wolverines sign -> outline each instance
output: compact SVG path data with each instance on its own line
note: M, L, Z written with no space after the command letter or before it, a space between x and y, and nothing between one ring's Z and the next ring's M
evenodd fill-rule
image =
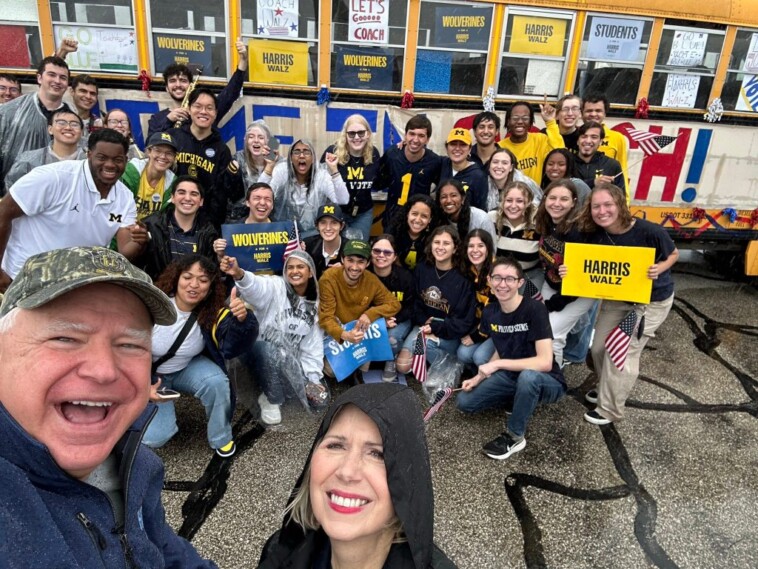
M492 7L462 6L437 6L435 9L434 46L440 48L462 48L485 51L488 49L492 12Z
M227 241L226 254L236 258L241 268L253 272L274 272L281 271L283 264L283 254L289 239L289 232L294 222L282 222L243 224L233 224L221 225L222 237Z
M335 71L333 83L334 87L388 91L393 90L394 53L391 49L377 48L358 48L350 46L334 45L335 64Z
M269 40L254 40L249 41L250 67L250 81L265 83L297 85L308 86L308 67L309 63L308 50L308 43L304 42Z
M655 249L646 247L628 247L566 243L564 262L568 270L562 284L562 294L568 295L647 304L651 301L652 281L647 276L648 268L654 264Z

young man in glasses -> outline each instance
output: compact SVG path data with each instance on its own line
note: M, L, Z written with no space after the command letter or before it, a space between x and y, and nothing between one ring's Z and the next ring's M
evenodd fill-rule
M556 120L559 131L563 139L565 147L576 155L578 152L578 124L582 117L581 98L573 94L566 94L557 101L556 108ZM543 128L541 132L547 134L547 129Z
M53 112L48 122L48 131L52 139L51 144L43 148L27 151L19 155L5 179L6 193L16 181L36 167L65 160L80 160L86 158L86 151L80 145L83 129L83 123L80 117L68 110L63 109Z
M483 447L482 452L490 458L503 460L526 447L524 436L528 422L539 403L550 403L558 400L566 393L566 384L562 373L553 356L552 335L547 309L541 302L519 294L519 287L524 284L524 273L518 262L511 258L500 257L494 263L487 281L498 302L491 302L485 307L480 323L479 333L483 339L488 337L493 340L496 351L489 362L481 366L474 377L463 382L462 391L457 398L457 407L465 413L474 413L488 408L504 406L512 399L513 405L503 433Z
M21 85L17 78L11 75L5 74L0 74L0 105L11 101L17 98L21 95Z

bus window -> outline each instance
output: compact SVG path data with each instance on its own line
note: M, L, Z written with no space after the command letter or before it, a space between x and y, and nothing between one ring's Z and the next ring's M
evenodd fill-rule
M714 24L696 24L667 20L663 30L660 47L656 60L655 68L648 98L650 105L674 108L703 109L707 107L717 64L721 53L725 32L725 26Z
M748 30L740 29L737 33L728 71L721 95L722 103L725 110L733 110L745 112L758 112L758 30Z
M559 97L566 69L568 48L571 38L574 19L574 13L554 10L548 11L522 9L509 7L507 17L502 60L501 61L497 94L511 96Z
M12 4L12 8L7 7L0 16L0 26L3 36L3 49L2 66L11 68L34 69L43 57L39 23L41 18L38 13L38 3L34 0L20 0Z
M612 104L635 105L638 88L646 56L653 20L636 18L618 17L607 14L588 14L580 52L579 68L573 92L581 96L591 93L604 93Z

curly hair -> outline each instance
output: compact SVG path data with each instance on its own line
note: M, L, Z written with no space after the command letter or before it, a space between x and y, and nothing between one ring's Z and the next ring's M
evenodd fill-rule
M436 236L446 233L451 236L455 249L451 260L453 269L461 266L461 262L462 252L460 235L455 225L441 225L435 229L427 239L424 252L426 261L429 264L435 266L435 261L432 252L432 242Z
M541 188L544 190L551 182L551 181L547 174L547 163L551 156L555 154L560 154L566 159L566 169L563 178L572 178L577 177L576 172L576 161L573 153L565 148L558 148L552 150L546 155L543 166Z
M609 193L617 208L618 212L618 220L623 228L629 228L634 218L626 202L626 194L622 189L615 185L607 183L597 183L592 189L582 208L576 216L577 227L584 233L592 233L600 229L592 217L592 197L600 191L605 191Z
M179 279L182 273L186 271L195 264L199 264L201 269L211 280L207 296L198 304L195 310L198 315L198 323L201 328L207 331L211 330L216 320L218 312L224 307L226 296L226 291L220 270L211 260L201 254L188 254L170 263L157 279L155 286L172 298L176 295Z
M482 276L489 275L491 265L493 261L495 249L491 234L487 231L482 229L472 229L465 237L461 246L461 259L460 270L463 275L472 280L478 275ZM479 238L486 247L487 254L480 270L476 271L467 254L467 249L470 242L473 237Z
M499 236L505 222L506 217L504 211L504 205L507 197L511 190L517 190L521 192L525 202L525 207L523 215L525 222L527 228L534 228L534 223L535 207L533 202L534 198L532 190L526 183L519 181L512 181L506 185L502 193L502 197L497 212L495 224L497 234Z
M386 227L386 232L396 237L404 231L409 233L408 216L411 209L418 203L422 203L428 206L431 211L431 215L429 224L424 232L428 235L439 223L439 217L436 204L433 198L424 194L413 194L401 208L397 208Z
M334 152L338 159L339 165L345 165L350 161L350 156L348 148L347 133L348 124L352 122L358 122L365 128L367 135L366 144L363 150L362 155L363 162L367 165L373 163L373 152L374 148L373 139L373 134L368 122L364 116L359 114L353 114L346 119L336 142Z
M450 178L441 181L437 188L435 196L435 200L440 217L443 223L454 224L457 228L459 235L468 235L471 215L471 207L469 203L462 183L458 180ZM441 204L442 189L448 186L452 186L458 191L462 199L461 209L458 216L458 220L454 221L447 216Z
M550 235L554 223L546 208L546 202L549 195L554 189L559 188L568 189L572 195L574 201L572 208L554 228L559 234L564 234L571 230L575 222L574 217L577 213L578 209L578 193L575 185L570 179L565 179L556 180L549 184L540 203L535 216L535 226L538 233L542 235Z

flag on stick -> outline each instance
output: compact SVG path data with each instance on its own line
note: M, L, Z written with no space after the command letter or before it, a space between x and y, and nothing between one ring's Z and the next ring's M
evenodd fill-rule
M630 138L638 143L645 156L650 156L660 151L661 149L675 141L677 137L661 135L651 132L627 127L626 130Z
M525 284L524 295L541 302L544 298L540 291L532 281L527 277L525 277Z
M610 332L605 341L605 346L609 356L616 367L623 372L631 341L638 324L636 311L631 310L614 329Z
M426 357L426 338L424 333L420 331L417 336L414 348L412 360L412 370L413 374L420 383L424 383L427 378Z
M428 422L441 408L444 404L453 394L453 389L450 387L437 391L431 406L424 414L423 417L424 422Z
M283 259L285 262L292 253L300 248L299 235L297 224L297 220L293 220L293 228L289 230L288 235L288 242L286 246L285 250L283 254Z

